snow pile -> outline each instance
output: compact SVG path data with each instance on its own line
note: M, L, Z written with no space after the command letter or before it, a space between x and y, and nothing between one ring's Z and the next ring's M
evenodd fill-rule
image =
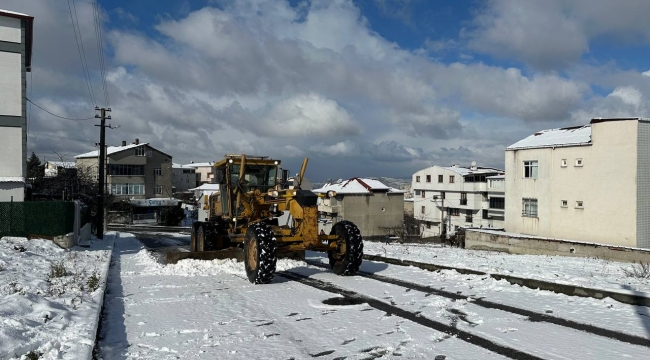
M635 264L591 258L542 255L517 255L487 251L471 250L447 247L431 244L392 244L387 246L383 243L369 242L364 242L364 250L366 254L385 256L400 259L476 270L494 274L501 274L573 285L624 292L637 292L641 295L650 296L650 279L646 279L631 277L626 274Z
M28 240L24 238L6 237L0 240L0 359L14 359L29 354L42 354L40 359L78 358L90 353L95 341L96 315L101 307L102 295L102 284L105 280L105 271L102 265L109 260L111 250L85 250L77 247L69 251L63 250L49 240Z

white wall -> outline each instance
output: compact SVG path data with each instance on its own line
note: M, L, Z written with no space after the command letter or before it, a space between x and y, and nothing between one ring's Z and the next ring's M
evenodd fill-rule
M21 81L22 77L21 54L19 53L0 52L0 115L22 116L22 88ZM19 145L22 149L22 144Z
M19 43L21 43L21 20L17 18L8 17L4 16L0 16L0 41Z
M0 127L0 177L22 177L22 129L19 127Z
M24 199L24 184L16 182L0 182L0 202L8 202L12 200L12 196L14 202L22 202Z

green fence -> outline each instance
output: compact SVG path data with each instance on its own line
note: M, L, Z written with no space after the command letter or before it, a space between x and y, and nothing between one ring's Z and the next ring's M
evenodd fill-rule
M74 214L75 206L74 202L62 202L0 202L0 237L7 236L27 237L30 235L57 236L64 235L73 231L74 223Z

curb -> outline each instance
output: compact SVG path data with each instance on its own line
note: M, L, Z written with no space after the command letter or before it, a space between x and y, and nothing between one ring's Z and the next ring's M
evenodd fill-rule
M364 254L362 259L366 260L382 262L402 266L411 266L430 271L450 270L454 270L461 274L480 275L487 275L497 280L505 280L514 285L518 285L532 289L537 289L551 291L555 293L571 296L588 297L598 299L602 299L608 297L625 304L636 305L650 307L650 298L642 295L636 295L601 289L588 288L584 287L557 283L542 280L523 278L514 276L498 274L492 274L476 270L440 265L384 257L379 255L368 255Z
M110 241L109 247L110 253L107 260L102 269L102 275L105 275L104 280L100 288L100 296L101 302L95 315L93 324L94 327L92 332L94 341L92 347L89 347L86 356L82 357L85 359L92 360L96 351L97 341L99 334L99 324L101 320L101 316L103 312L104 305L104 301L108 280L109 270L112 259L115 241L119 237L119 233L117 233L106 240Z

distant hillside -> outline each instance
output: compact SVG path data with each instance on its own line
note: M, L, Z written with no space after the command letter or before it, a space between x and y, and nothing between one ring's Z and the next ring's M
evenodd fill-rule
M380 177L370 177L368 178L376 179L388 186L399 189L403 189L406 186L411 186L411 178L402 178ZM320 182L313 182L313 188L316 189L323 187L328 181L322 181ZM332 179L333 183L339 180L337 179ZM342 180L347 180L346 178Z

